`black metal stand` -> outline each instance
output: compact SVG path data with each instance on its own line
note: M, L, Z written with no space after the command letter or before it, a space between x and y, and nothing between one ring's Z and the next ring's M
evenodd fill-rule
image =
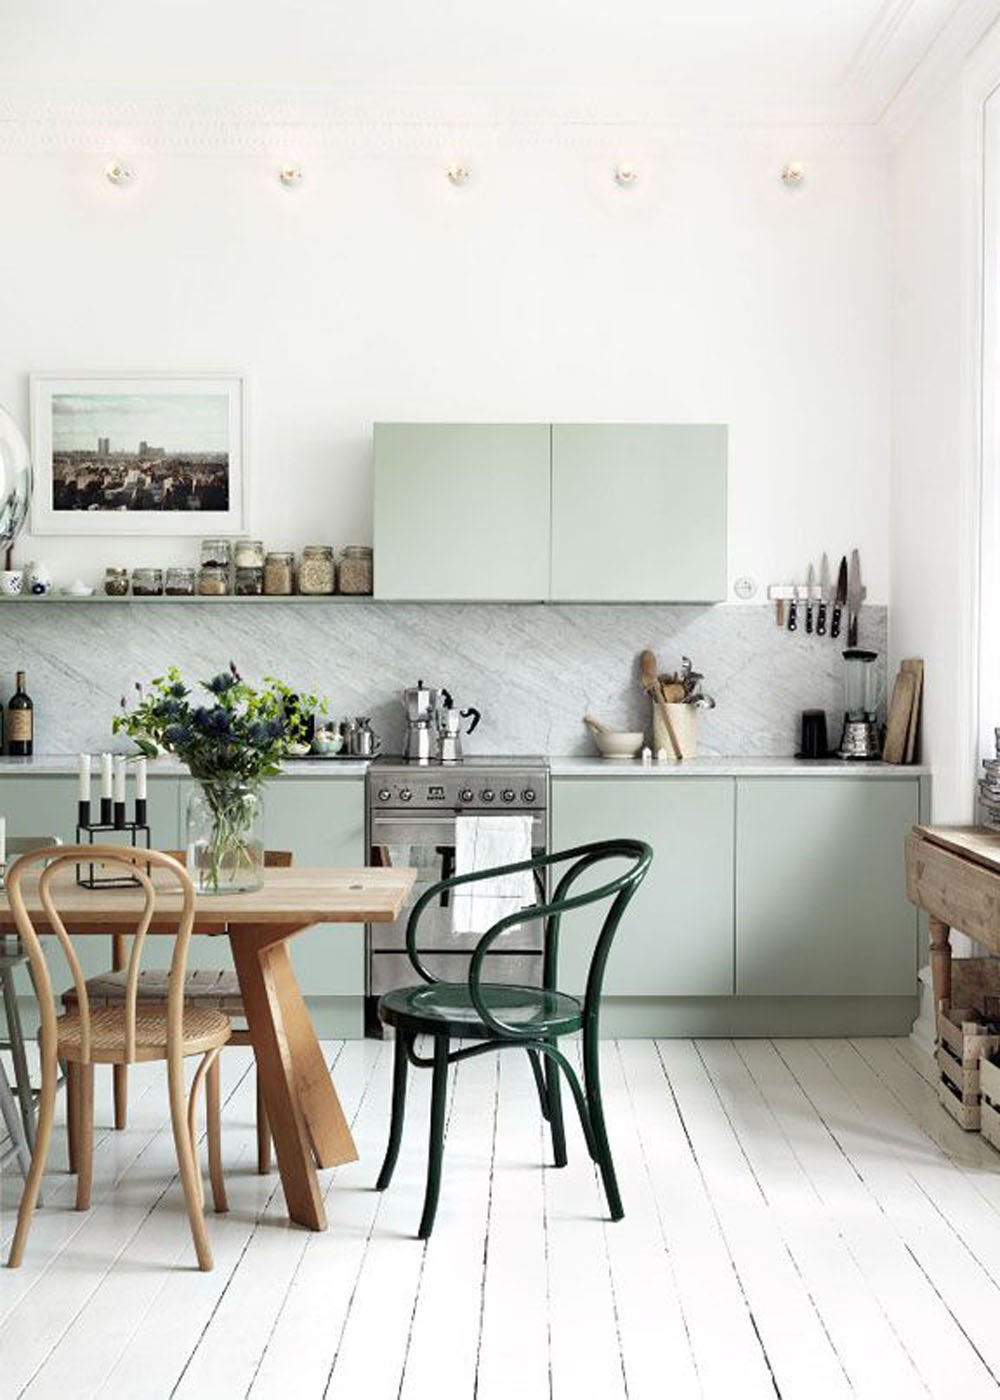
M78 823L76 830L76 840L78 845L86 841L90 844L101 843L101 837L109 844L118 844L149 850L151 846L150 826L144 821L125 822L123 817L121 821L109 821ZM140 885L140 880L133 875L98 875L98 862L77 863L76 883L85 889L125 888ZM128 838L126 842L110 840L112 833L120 838L123 834ZM146 814L137 812L137 816Z

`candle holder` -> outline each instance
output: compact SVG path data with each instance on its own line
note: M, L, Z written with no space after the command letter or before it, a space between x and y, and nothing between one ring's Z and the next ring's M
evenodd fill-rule
M106 839L112 835L128 837L127 841L116 843L133 848L150 850L151 846L151 834L149 824L138 819L141 814L137 802L136 821L119 823L115 821L78 823L76 830L76 841L78 845L100 843L102 836ZM97 862L77 862L76 873L76 883L83 888L92 889L126 888L139 886L141 882L136 876L127 874L111 875L101 875L97 873L100 867ZM147 874L151 868L147 865Z

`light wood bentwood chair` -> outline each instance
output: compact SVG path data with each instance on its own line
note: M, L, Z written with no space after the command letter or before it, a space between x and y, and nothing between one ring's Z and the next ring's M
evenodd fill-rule
M199 1266L203 1270L212 1269L212 1256L204 1219L202 1184L196 1146L195 1113L202 1081L207 1085L209 1165L216 1211L227 1209L221 1170L219 1052L230 1037L229 1017L217 1009L186 1007L184 996L186 967L196 902L193 885L182 865L166 853L107 846L54 846L24 855L9 870L6 881L10 909L28 956L41 1011L40 1045L42 1078L36 1139L8 1263L10 1268L21 1265L52 1138L59 1059L66 1063L76 1146L77 1210L90 1208L93 1148L93 1064L125 1064L161 1060L166 1061L171 1117L179 1170ZM127 994L122 1004L91 1009L86 983L70 937L54 904L60 878L72 877L77 861L99 864L104 868L127 867L143 891L127 963ZM43 912L38 922L56 935L71 970L77 993L77 1007L58 1017L47 959L26 905L23 885L39 864L38 896ZM175 933L166 1006L137 1005L140 964L147 933L154 922L157 929ZM184 1059L201 1055L188 1102L185 1090ZM169 912L158 907L158 896L179 895L180 908Z
M195 969L186 975L184 996L189 1006L208 1007L222 1011L242 1024L232 1026L229 1045L249 1048L252 1044L236 971L231 968ZM126 995L127 979L125 936L112 932L112 969L89 978L86 984L92 1007L121 1005ZM150 968L139 971L138 999L141 1004L163 1005L168 1001L169 969ZM257 1168L259 1174L266 1175L271 1171L271 1136L260 1081L258 1076L256 1102ZM113 1066L114 1120L116 1130L127 1126L128 1089L127 1064L119 1063ZM268 849L264 854L265 868L290 868L293 863L293 852ZM73 987L64 992L62 998L64 1008L71 1011L77 1004L77 989ZM183 866L186 857L183 851L169 851ZM75 1159L75 1145L71 1133L70 1148L71 1170Z

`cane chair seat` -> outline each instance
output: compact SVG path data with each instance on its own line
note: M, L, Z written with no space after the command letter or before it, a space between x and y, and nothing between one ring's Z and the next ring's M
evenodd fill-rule
M182 1053L185 1057L203 1053L222 1046L230 1039L229 1016L215 1008L184 1006L181 1031ZM124 1061L126 1052L125 1020L123 1010L112 1007L91 1009L90 1028L90 1060L96 1063L114 1064ZM167 1058L167 1007L139 1004L136 1009L135 1028L135 1061L163 1060ZM70 1012L57 1020L58 1056L73 1062L82 1058L83 1023L78 1012Z
M184 990L185 1001L241 1017L245 1015L238 979L234 970L218 969L196 969L186 975ZM86 985L92 1008L118 1005L124 1000L127 974L125 970L105 972L89 978ZM169 969L152 968L139 971L138 997L139 1003L165 1004L168 997ZM63 1003L68 1008L76 1004L76 991L72 989L63 994Z

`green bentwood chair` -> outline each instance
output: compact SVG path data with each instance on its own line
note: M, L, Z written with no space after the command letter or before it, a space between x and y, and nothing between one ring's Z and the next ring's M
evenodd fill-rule
M622 1219L623 1211L606 1130L599 1077L599 1008L605 965L623 915L649 868L653 853L646 843L628 838L598 842L518 863L445 879L428 888L415 904L408 921L406 937L408 956L422 983L388 992L379 1000L379 1019L396 1029L392 1113L388 1145L376 1187L382 1191L389 1185L397 1160L403 1128L408 1065L432 1068L429 1159L424 1204L418 1237L426 1240L432 1231L440 1191L448 1065L477 1055L514 1046L528 1051L543 1116L550 1126L555 1166L565 1166L567 1159L559 1074L562 1070L572 1091L590 1156L599 1168L612 1220ZM503 875L567 864L550 901L505 916L490 927L477 943L465 983L436 979L423 964L416 948L418 923L424 910L447 889ZM498 938L507 930L538 919L544 919L542 987L482 982L483 961ZM609 903L595 944L583 999L558 991L556 985L559 938L564 913L604 902ZM630 861L628 870L580 893L571 893L579 878L602 863ZM558 1038L581 1031L583 1039L583 1087L566 1055L557 1047ZM429 1059L414 1053L417 1035L432 1037L433 1053ZM451 1052L451 1038L481 1042Z

